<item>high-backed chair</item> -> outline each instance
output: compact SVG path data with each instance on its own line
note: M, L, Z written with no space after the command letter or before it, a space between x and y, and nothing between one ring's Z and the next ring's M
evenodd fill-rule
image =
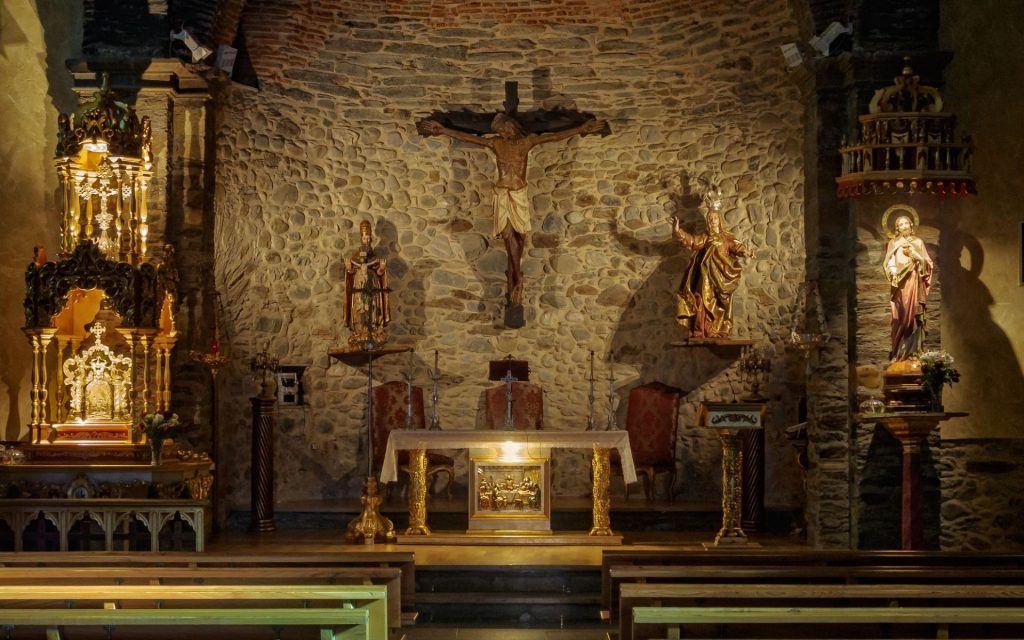
M389 381L373 387L373 416L371 433L373 438L374 459L375 469L381 469L388 438L392 429L405 429L407 420L407 387L405 382L397 381ZM432 487L435 476L442 472L447 474L446 494L451 497L454 472L454 460L449 456L427 451L427 482ZM415 429L424 429L426 425L424 414L424 396L422 388L414 386L412 390L412 421ZM397 452L399 470L409 474L409 459L407 450ZM386 490L385 495L390 496L391 483Z
M676 474L675 451L679 407L682 390L658 382L650 382L631 389L628 399L626 425L636 472L642 481L646 500L651 501L654 496L654 477L660 473L668 473L667 493L670 501L674 501L674 486ZM612 462L621 468L621 461L616 457ZM625 490L625 497L630 497L628 484Z
M513 409L512 414L514 430L541 430L543 426L543 390L537 385L527 382L512 382ZM499 385L486 390L484 404L484 428L495 430L504 430L507 408L507 386L503 383Z

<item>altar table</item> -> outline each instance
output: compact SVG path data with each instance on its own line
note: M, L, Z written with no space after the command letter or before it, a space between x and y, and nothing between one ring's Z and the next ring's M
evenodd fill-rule
M625 483L637 482L627 431L622 430L608 431L486 431L463 430L437 431L421 430L395 430L391 432L387 444L380 476L381 483L397 481L397 450L409 450L409 472L410 477L408 494L409 526L405 535L431 535L426 523L427 514L426 509L426 450L431 449L485 449L500 450L511 447L518 447L533 451L544 451L556 448L593 448L592 468L593 472L593 525L590 536L611 536L609 511L610 507L610 451L616 448L621 459Z

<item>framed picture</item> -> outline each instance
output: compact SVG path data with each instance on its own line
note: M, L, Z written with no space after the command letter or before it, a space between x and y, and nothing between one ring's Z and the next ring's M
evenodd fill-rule
M277 385L277 400L280 406L295 406L304 404L303 392L303 388L301 383L302 375L306 367L302 365L280 365L275 373Z

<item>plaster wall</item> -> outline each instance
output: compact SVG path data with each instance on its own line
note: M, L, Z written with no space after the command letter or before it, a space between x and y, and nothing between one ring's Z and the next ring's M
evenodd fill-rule
M1024 165L1024 124L1013 106L1024 102L1024 86L1013 78L1024 65L1024 51L1009 44L1020 42L1024 29L1024 5L984 0L970 3L942 2L941 38L943 46L956 52L946 74L947 88L944 93L949 110L957 114L961 128L976 141L972 167L978 181L979 196L958 204L941 241L948 272L945 277L947 293L943 311L943 347L956 358L962 381L948 392L951 406L971 413L970 417L951 421L942 431L943 440L966 438L1024 438L1024 375L1024 299L1021 224L1024 219L1020 211L1020 167Z
M20 330L24 323L22 304L25 268L32 258L34 246L43 245L54 253L59 238L55 199L58 182L52 163L58 113L72 110L77 103L64 61L79 54L81 43L81 7L56 0L9 0L0 4L0 78L4 90L0 92L0 191L3 199L3 238L0 242L0 291L4 291L0 314L0 426L2 439L15 440L26 434L30 419L31 351Z

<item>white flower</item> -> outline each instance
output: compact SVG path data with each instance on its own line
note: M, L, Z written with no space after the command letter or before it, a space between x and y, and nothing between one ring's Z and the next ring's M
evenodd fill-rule
M954 359L948 352L942 351L929 351L927 352L923 352L917 355L917 358L922 364L931 366L941 364L947 368L951 368L954 363Z

